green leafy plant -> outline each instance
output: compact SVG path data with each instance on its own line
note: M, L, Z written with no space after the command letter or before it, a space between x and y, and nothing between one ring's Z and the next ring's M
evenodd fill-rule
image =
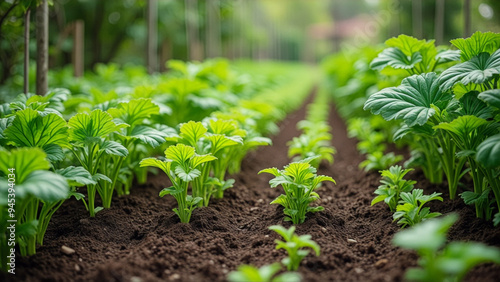
M428 207L423 207L426 203L435 200L443 201L442 197L440 197L441 193L437 193L435 192L430 195L424 195L422 189L415 189L410 192L401 192L400 195L401 199L400 204L396 207L396 211L393 215L394 222L396 220L398 225L402 225L402 228L406 227L407 225L412 226L430 218L434 218L442 214L441 213L435 212L431 213Z
M305 250L302 248L311 248L315 252L316 256L320 256L320 248L318 244L311 239L311 235L302 235L300 236L295 234L295 225L287 229L282 226L277 225L269 226L269 229L274 231L283 237L284 241L279 240L275 240L276 244L277 244L276 249L284 249L288 252L288 257L284 258L282 262L287 268L290 271L294 271L298 270L301 260L309 254L309 250Z
M196 208L197 204L203 200L201 197L194 197L188 194L188 188L191 183L203 173L198 168L211 161L216 160L216 157L208 154L204 155L199 155L195 153L195 148L182 144L176 144L168 147L165 152L166 160L161 160L153 158L148 158L144 159L139 163L143 167L149 166L159 168L165 172L171 181L172 186L164 189L159 193L160 197L167 195L172 195L177 201L179 207L172 210L179 216L182 223L188 223L190 219L193 210Z
M373 170L381 170L386 169L391 166L402 160L404 158L400 155L396 155L392 152L385 154L379 150L367 155L367 159L363 161L358 166L366 171Z
M380 171L383 180L379 181L383 184L376 189L374 193L379 195L373 199L371 203L372 206L377 203L384 201L389 207L392 212L396 211L396 208L400 200L400 194L403 192L410 192L413 188L417 181L409 180L404 180L403 177L409 172L414 169L404 169L400 166L392 166L387 170Z
M113 182L102 182L103 190L110 191L116 188L118 195L122 195L129 194L132 180L134 175L138 178L138 183L145 183L147 170L138 166L139 161L147 156L148 151L143 149L141 146L147 145L153 148L157 147L164 143L168 134L161 130L156 129L150 124L152 116L159 115L161 108L149 99L141 98L119 103L115 108L111 108L107 111L113 116L116 123L129 125L126 127L122 128L120 134L116 134L116 139L128 150L129 154L125 156L109 155L104 156L104 160L101 169ZM122 180L118 183L120 175L129 175ZM109 206L105 203L105 207Z
M87 185L88 199L86 206L92 218L102 208L95 208L95 196L97 191L100 195L104 207L109 208L114 189L114 187L103 183L107 182L113 183L109 176L103 173L111 174L108 169L115 165L111 163L104 163L108 160L103 156L110 155L121 157L127 157L128 151L124 146L119 143L109 139L109 135L114 132L118 132L122 128L128 125L116 124L109 113L99 110L95 110L90 113L81 113L77 114L71 118L68 123L69 128L68 133L70 142L72 146L70 148L79 163L90 173L97 184L93 184Z
M475 242L452 242L446 243L446 234L449 228L457 221L458 217L455 213L442 218L428 220L408 229L398 232L394 237L392 244L408 249L417 251L420 257L418 261L419 268L410 268L405 275L406 279L412 281L460 281L464 278L468 271L478 264L490 262L500 264L500 249Z
M319 195L314 190L324 181L329 181L335 183L334 179L328 176L320 175L316 175L316 169L309 164L311 158L300 161L291 163L282 170L275 168L270 168L259 171L259 173L268 173L276 176L268 182L272 188L281 185L286 193L277 197L271 204L281 204L284 208L285 220L294 222L292 224L299 224L304 222L306 217L306 212L317 212L325 209L320 206L313 207L309 204L319 199Z
M228 281L233 282L300 282L301 278L300 274L293 272L287 272L277 275L276 275L282 268L281 264L277 263L274 263L269 265L265 265L259 268L249 265L240 265L237 270L229 273L227 277Z
M23 256L36 254L37 241L41 244L49 222L54 212L60 206L59 202L67 198L69 194L69 187L66 178L47 170L51 167L46 155L40 148L20 148L10 151L0 150L0 234L1 268L6 270L9 266L6 260L10 248L14 247L14 241L10 240L11 237L7 231L8 227L15 226L15 238L20 252Z
M330 128L326 122L318 122L314 123L307 120L302 120L296 126L304 132L299 137L295 137L286 144L289 146L288 155L290 158L294 157L293 160L299 160L314 157L316 157L309 163L316 168L319 168L319 164L324 160L331 164L332 164L334 160L333 156L336 152L334 147L331 146L331 139Z

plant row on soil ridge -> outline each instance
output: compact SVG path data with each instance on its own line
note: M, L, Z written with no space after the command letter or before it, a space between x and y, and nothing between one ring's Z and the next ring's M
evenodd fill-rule
M269 82L266 88L275 90L272 104L258 94L264 88L256 88L248 75L234 72L225 60L197 63L170 62L171 71L164 75L136 77L134 87L126 86L127 81L116 81L99 89L100 85L88 87L98 79L92 78L90 82L79 80L83 93L75 94L60 88L52 90L44 96L22 94L0 107L0 143L2 154L0 161L0 191L5 201L0 202L2 226L1 246L2 270L8 270L8 265L4 261L10 251L8 247L9 234L7 220L17 220L14 240L22 256L36 253L36 246L43 244L43 237L52 216L66 199L73 197L83 202L92 217L102 208L95 205L100 202L104 208L110 208L113 195L126 196L129 192L134 178L139 183L145 183L148 169L138 165L142 159L188 145L182 143L184 125L194 124L206 128L203 139L195 142L198 149L212 151L207 155L197 155L195 162L202 165L217 158L220 162L206 170L207 182L200 186L214 191L222 197L223 188L230 188L231 181L225 179L225 172L238 173L241 161L247 152L258 146L269 144L270 140L264 136L276 130L275 122L287 112L300 104L305 94L297 92L293 99L288 99L282 90L283 82L295 76L305 77L305 81L298 81L296 89L302 88L298 84L312 84L313 76L307 74L309 69L297 67ZM173 172L180 182L195 178L202 172L192 167L177 165ZM230 151L219 144L229 144L239 149ZM10 194L15 194L15 201L7 201ZM77 190L86 187L87 193L83 194ZM119 78L121 74L119 70L114 70ZM187 195L180 200L189 200Z

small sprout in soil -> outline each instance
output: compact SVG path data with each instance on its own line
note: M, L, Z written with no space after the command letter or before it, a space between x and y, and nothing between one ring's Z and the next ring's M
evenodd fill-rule
M396 211L396 207L400 199L400 194L403 192L410 192L413 188L417 181L409 180L404 180L403 177L409 172L414 169L405 169L403 170L401 166L396 165L391 167L387 170L380 171L382 177L381 183L382 183L374 193L379 195L373 199L371 203L372 206L377 203L384 201L389 207L392 212Z
M284 241L279 240L275 240L275 243L277 243L276 249L285 249L288 253L288 257L284 258L282 262L287 268L290 271L294 271L298 270L300 263L304 257L308 255L310 251L302 249L307 247L311 248L315 252L316 256L320 256L320 246L315 242L311 239L311 235L303 235L299 236L295 234L295 226L293 226L288 229L278 225L274 225L269 227L269 229L274 231L283 237Z
M237 271L233 271L229 273L227 279L231 282L247 282L251 281L260 282L298 282L302 280L300 274L293 272L287 272L277 275L275 274L280 271L282 267L279 263L274 263L269 265L265 265L259 268L249 265L240 265Z
M455 213L442 218L428 220L413 227L398 233L394 236L393 244L408 249L415 250L420 256L418 263L420 267L416 268L411 268L407 271L405 276L407 280L416 281L461 281L469 270L478 264L492 262L500 264L500 249L475 242L454 242L446 243L446 234L449 228L457 221L458 217Z
M276 177L269 181L271 188L281 185L286 193L276 198L271 204L279 204L284 207L285 221L291 221L295 224L299 224L304 222L306 217L306 212L313 212L322 211L324 208L320 206L312 207L309 204L319 199L319 195L314 190L324 181L330 181L335 183L334 179L328 176L320 175L316 175L316 169L308 163L313 159L309 158L298 162L294 162L284 167L284 170L279 170L276 168L272 168L261 170L259 174L264 172L272 174Z
M411 193L407 192L402 192L400 195L402 200L400 200L400 204L397 206L396 211L393 215L393 221L398 221L397 224L402 225L402 229L408 225L412 226L423 221L427 219L436 217L442 214L438 212L430 213L430 208L427 207L423 208L426 203L430 201L435 200L443 201L442 197L440 197L441 193L433 193L430 195L423 195L423 189L414 189Z

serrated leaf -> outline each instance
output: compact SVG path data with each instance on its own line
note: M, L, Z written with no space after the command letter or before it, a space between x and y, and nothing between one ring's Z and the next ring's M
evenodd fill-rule
M100 149L105 151L105 153L109 155L113 155L121 157L126 157L128 154L128 150L121 144L115 141L112 141L106 140L100 144Z
M69 187L66 179L60 175L54 173L49 171L41 170L37 170L29 174L22 184L16 184L16 195L21 198L25 197L27 195L31 195L47 203L52 203L58 201L63 200L67 198L69 193Z
M43 116L37 111L28 108L24 110L16 112L15 118L10 125L4 132L5 136L17 146L23 147L43 147L47 145L54 144L62 146L66 145L68 140L66 121L57 114L48 114Z
M492 53L500 47L500 34L489 32L482 33L484 32L476 31L471 37L467 38L460 38L449 41L461 51L461 57L462 61L467 61L474 57L483 52Z
M441 123L433 127L436 129L440 129L448 131L453 133L461 137L467 137L471 132L484 125L489 124L486 120L470 115L464 115L466 116L461 116L448 123Z
M165 150L165 154L167 159L170 159L179 164L183 164L185 163L191 158L195 155L195 150L193 147L179 143L174 146L175 145L170 146Z
M199 155L195 154L191 159L191 165L193 168L197 168L200 165L204 163L209 162L213 160L214 160L218 159L212 155L208 154L204 155Z
M77 167L71 166L65 168L56 170L56 173L73 182L75 182L81 185L86 185L97 184L97 182L96 181L92 179L92 175L84 168L80 166Z
M162 161L155 158L146 158L140 161L140 167L148 167L146 166L152 167L156 167L162 169L167 175L169 174L172 162L170 161Z
M130 132L130 137L136 138L140 140L144 143L149 145L154 148L162 144L167 140L165 138L169 137L168 136L167 134L161 131L155 129L148 126L137 126L133 128L132 132Z
M462 115L472 115L484 119L489 119L493 116L493 112L491 108L484 102L478 98L478 92L474 91L470 91L460 98L460 102L461 108L457 111Z
M459 82L465 85L473 83L477 84L481 84L486 82L493 78L493 76L500 73L500 49L499 49L491 55L487 53L481 53L468 61L455 65L447 69L440 75L439 80L441 84L440 89L442 91L446 91L452 88L455 84Z
M273 175L277 177L278 176L280 176L280 172L279 171L277 168L273 167L274 168L270 168L264 169L259 171L258 174L264 173L268 173Z
M52 162L61 161L65 159L65 155L62 148L58 145L54 144L49 144L42 147L42 148L47 155L47 159Z
M100 173L95 173L97 174L92 175L92 179L97 182L100 181L105 181L111 183L112 183L112 181L109 177L105 175Z
M424 125L431 116L435 114L435 110L431 105L438 105L443 106L451 99L451 95L447 95L439 90L439 82L435 73L424 73L426 74L416 75L403 79L401 86L386 88L370 96L364 106L365 110L369 109L375 114L380 114L385 120L402 119L409 126L420 125Z
M99 110L95 110L90 113L81 113L77 114L71 118L68 123L69 128L68 132L70 140L74 141L85 142L89 140L95 140L106 137L109 134L118 130L123 127L116 124L114 122L111 115L109 113Z
M142 124L145 119L149 119L153 115L158 115L160 110L159 106L152 102L152 100L148 98L142 98L138 99L134 99L127 102L119 103L116 108L112 108L107 111L115 118L118 118L131 126Z
M461 52L460 50L445 50L438 52L439 53L435 56L435 60L440 64L456 61L460 60Z
M497 108L500 109L500 89L492 89L483 92L478 95L478 98L492 106Z
M185 182L190 182L201 175L201 172L197 169L185 170L184 167L180 166L180 165L175 167L175 172L177 176Z
M315 169L308 163L290 163L285 169L284 174L293 177L296 183L305 183L303 182L314 177Z
M11 174L8 169L13 168L15 169L16 179L16 185L22 184L32 172L40 170L45 170L49 169L50 165L46 158L46 154L42 150L38 148L21 148L10 151L1 152L0 157L0 171L5 175Z
M204 125L200 122L189 121L189 122L182 124L180 128L180 136L185 139L188 143L188 144L192 146L196 146L197 142L204 136L207 131L207 129L203 126Z
M241 141L241 137L238 136L230 137L220 134L209 134L207 137L211 144L211 151L214 155L215 154L221 150L228 147L237 145L242 143ZM236 137L239 137L238 140L235 140Z
M477 148L477 152L476 157L477 161L487 168L493 168L500 167L500 134L496 134L488 138L481 143Z
M394 47L400 49L405 55L410 56L414 53L420 50L427 42L424 40L418 40L417 38L410 36L402 34L397 37L393 37L387 40L386 40L385 44L390 47Z
M370 68L374 70L378 70L378 71L382 70L386 67L389 66L395 69L410 69L414 68L416 64L422 61L422 55L418 52L413 53L409 56L405 55L400 49L396 48L385 48L370 64Z

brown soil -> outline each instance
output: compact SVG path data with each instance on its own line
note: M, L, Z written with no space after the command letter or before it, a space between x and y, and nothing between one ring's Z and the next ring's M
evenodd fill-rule
M157 193L168 184L168 178L162 174L151 176L148 184L135 187L130 196L113 199L112 209L99 212L96 218L89 218L82 204L72 200L67 201L55 215L46 234L45 245L39 248L36 255L28 258L18 258L15 276L3 274L0 280L35 281L224 281L227 274L241 264L262 265L280 261L285 255L285 250L274 250L277 235L266 228L279 223L287 227L291 224L283 221L282 207L268 204L282 192L281 188L269 189L268 175L256 175L259 170L274 166L280 168L288 163L286 142L299 134L294 125L304 117L305 110L303 106L281 123L281 132L273 138L274 145L259 149L244 160L241 173L233 176L236 180L235 187L227 191L224 199L211 201L211 206L195 210L190 224L181 224L171 210L176 204L173 198L160 198ZM390 211L382 204L370 207L373 192L379 184L379 173L359 171L357 165L364 158L356 152L356 141L347 137L345 125L332 106L330 121L333 131L333 143L337 150L334 164L322 166L319 173L332 176L338 184L328 183L318 191L325 211L309 215L304 224L297 226L298 234L310 234L321 247L321 254L318 258L311 254L303 260L299 270L305 281L401 281L406 269L416 265L418 257L415 253L392 246L391 239L399 229L392 220ZM461 218L450 230L449 240L475 240L500 247L500 228L493 228L491 223L476 219L472 208L464 205L461 200L445 200L444 203L433 203L430 209L444 213L457 211ZM467 281L498 281L500 266L486 264L474 269L467 277ZM417 187L425 189L426 193L437 191L447 194L445 185L430 185L418 170L408 176L418 181ZM68 246L76 251L72 256L61 253L61 246Z

